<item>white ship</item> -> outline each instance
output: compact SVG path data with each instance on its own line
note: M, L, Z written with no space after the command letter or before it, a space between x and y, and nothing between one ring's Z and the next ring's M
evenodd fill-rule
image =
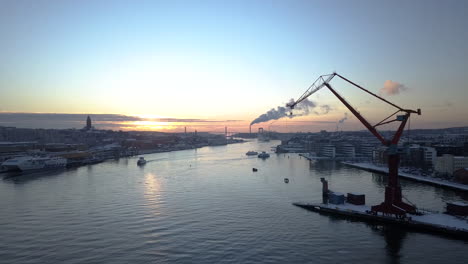
M52 169L65 168L67 164L67 159L60 157L42 157L22 156L24 157L19 157L7 160L1 164L3 168L5 168L9 171L16 171L41 170Z

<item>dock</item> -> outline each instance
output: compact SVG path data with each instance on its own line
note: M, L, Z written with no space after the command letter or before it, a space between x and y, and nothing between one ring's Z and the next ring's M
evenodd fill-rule
M322 204L306 203L296 202L293 205L322 214L339 216L360 221L373 223L377 224L396 225L412 230L423 232L434 233L454 237L465 240L468 240L468 219L451 215L438 213L429 213L418 215L408 215L407 217L399 218L392 216L376 215L371 213L371 209L369 206L361 205L355 205L347 203L341 204Z

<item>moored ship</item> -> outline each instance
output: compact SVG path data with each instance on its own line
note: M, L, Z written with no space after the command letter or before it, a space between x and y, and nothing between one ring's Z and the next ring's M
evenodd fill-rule
M22 156L24 157L19 157L7 160L1 164L3 168L9 171L22 171L39 170L56 169L65 168L67 164L67 159L60 157L44 157Z

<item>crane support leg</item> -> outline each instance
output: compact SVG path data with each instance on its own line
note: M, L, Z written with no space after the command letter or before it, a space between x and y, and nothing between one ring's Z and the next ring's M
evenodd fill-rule
M389 170L388 179L388 183L385 189L385 198L384 202L379 205L372 206L371 209L372 212L380 212L386 214L404 215L407 213L415 213L416 209L415 207L402 201L402 194L400 185L398 179L399 154L390 154L388 157L388 164Z

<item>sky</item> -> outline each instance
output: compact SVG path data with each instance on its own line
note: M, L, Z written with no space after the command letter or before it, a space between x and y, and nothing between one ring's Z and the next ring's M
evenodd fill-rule
M207 131L224 129L225 125L237 132L248 131L251 122L271 109L283 106L292 98L296 99L321 75L336 72L404 108L422 109L422 115L410 118L412 128L438 128L468 125L468 88L466 82L468 58L468 17L468 0L424 1L293 1L139 1L0 0L0 121L14 127L15 120L8 120L12 113L109 114L143 118L124 124L119 128L182 131L184 127ZM332 130L360 130L365 128L326 88L309 97L317 110L326 104L331 111L310 111L309 115L254 124L253 129L261 127L283 132ZM393 112L391 108L342 81L335 79L330 84L374 124Z

